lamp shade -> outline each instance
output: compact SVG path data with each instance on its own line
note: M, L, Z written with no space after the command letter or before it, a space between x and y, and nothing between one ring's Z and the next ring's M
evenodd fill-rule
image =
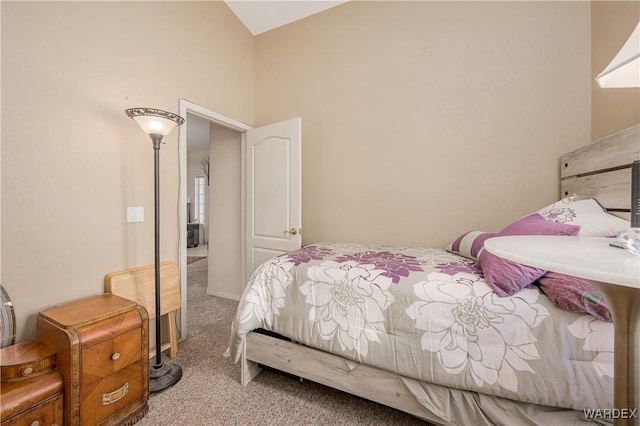
M640 87L640 21L630 37L608 66L598 75L596 79L601 88L617 88Z
M143 131L150 135L153 134L165 136L171 132L176 127L184 123L184 119L178 115L162 110L150 108L133 108L125 110L125 113L139 124Z

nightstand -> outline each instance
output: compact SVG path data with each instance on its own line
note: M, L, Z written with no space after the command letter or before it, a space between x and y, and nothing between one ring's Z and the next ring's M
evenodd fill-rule
M587 279L599 289L608 303L613 318L615 331L614 342L614 407L624 414L630 414L615 419L615 425L640 424L640 257L622 249L609 246L616 239L560 236L509 236L492 238L485 241L484 246L486 250L505 259L545 270Z
M60 372L55 370L56 354L48 346L37 340L33 340L13 345L0 349L1 378L0 391L0 416L3 426L24 425L35 426L63 425L63 380Z
M65 422L67 426L133 424L147 413L149 392L148 341L148 315L146 310L132 301L110 294L104 294L71 302L40 312L37 327L38 339L56 351L58 359L58 367L64 378Z

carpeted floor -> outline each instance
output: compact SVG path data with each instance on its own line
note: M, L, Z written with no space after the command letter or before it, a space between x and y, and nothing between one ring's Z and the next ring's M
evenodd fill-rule
M150 412L137 424L144 426L175 425L193 426L200 425L379 425L426 425L421 420L393 409L308 381L301 382L295 378L272 371L265 370L244 389L239 383L240 371L238 366L223 356L229 341L231 323L238 302L206 295L207 261L201 260L188 265L188 339L180 343L177 359L183 370L183 379L173 387L150 398Z
M206 256L187 256L187 262L186 260L187 265L191 265L190 264L200 260L206 258Z

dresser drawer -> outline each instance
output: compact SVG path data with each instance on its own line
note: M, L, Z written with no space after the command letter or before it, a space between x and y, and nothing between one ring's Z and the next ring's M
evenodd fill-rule
M1 383L0 408L0 417L2 421L1 426L14 425L37 425L39 421L40 426L56 424L62 424L63 414L63 380L59 371L55 370L25 380Z
M82 376L83 386L92 386L97 382L137 361L140 361L140 355L142 342L141 329L135 329L128 332L96 345L87 348L81 351L82 361Z
M123 369L105 377L93 386L86 386L83 381L81 393L81 417L83 420L83 424L96 425L133 403L144 398L142 387L143 373L143 364L141 360L130 365Z
M62 393L58 395L40 403L34 406L28 410L8 419L2 421L1 426L39 426L62 425L63 417L63 398Z
M28 379L50 371L55 367L56 355L48 346L38 340L32 340L5 347L0 350L0 379L3 383Z
M142 325L142 319L138 311L133 310L125 313L121 315L88 324L78 328L78 332L80 336L82 347L84 349L106 340L108 340L133 329L140 329Z

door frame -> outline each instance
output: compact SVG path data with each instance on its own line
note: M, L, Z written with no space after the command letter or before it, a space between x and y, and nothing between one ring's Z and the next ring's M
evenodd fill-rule
M178 215L178 266L180 275L181 309L180 325L181 331L180 341L184 340L187 336L187 269L186 265L187 253L186 241L187 235L187 219L186 215L187 197L187 138L188 114L196 115L218 125L239 132L241 137L241 210L242 214L241 221L241 236L242 240L241 261L241 281L246 283L246 181L246 156L245 152L246 140L246 131L253 128L252 126L189 101L183 98L179 98L179 115L185 119L185 124L179 127L178 142L179 174Z

